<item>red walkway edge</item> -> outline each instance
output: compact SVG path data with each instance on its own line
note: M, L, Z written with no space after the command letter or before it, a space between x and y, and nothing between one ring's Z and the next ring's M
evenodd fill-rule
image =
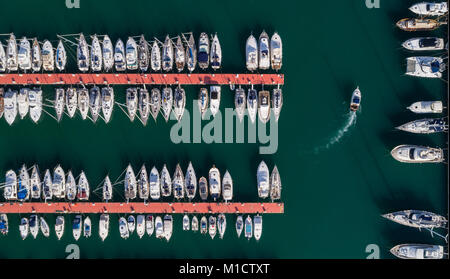
M87 202L67 203L69 202L41 203L35 202L13 203L5 203L0 203L0 213L64 213L68 214L73 213L165 213L171 214L176 213L202 213L206 214L223 213L268 213L279 214L284 213L284 203L208 203L202 202L198 203L184 202L165 203L159 202L150 202L146 204L142 202L135 202L125 203L111 202L107 203L101 202L97 203Z
M189 74L179 74L169 73L165 74L155 73L120 73L78 74L63 73L39 74L24 74L16 73L14 74L0 74L0 84L7 84L11 85L16 84L20 85L37 84L130 84L156 84L160 85L179 84L193 85L198 84L235 84L242 85L255 84L280 85L284 84L284 75L282 74Z

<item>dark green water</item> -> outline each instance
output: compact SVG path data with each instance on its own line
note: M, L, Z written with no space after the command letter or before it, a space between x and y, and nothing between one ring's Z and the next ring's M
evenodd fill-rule
M381 1L381 9L367 9L363 0L322 1L318 10L316 1L279 2L275 5L270 1L223 1L216 3L197 1L187 4L183 1L95 1L81 0L81 9L67 9L63 0L47 1L3 1L0 13L2 20L0 33L14 32L18 38L22 36L56 39L56 34L83 33L109 34L113 40L143 33L149 38L155 36L162 40L165 35L193 31L197 37L200 32L218 32L223 51L223 72L245 72L244 41L252 30L258 37L263 28L271 35L276 29L282 37L284 48L284 105L279 124L279 149L274 155L259 155L259 144L172 144L169 133L173 123L163 123L162 118L144 128L137 122L132 124L117 108L109 125L65 118L59 125L45 114L38 126L28 121L18 121L11 127L0 120L0 174L11 168L19 169L22 163L38 163L41 169L52 168L58 163L77 174L85 169L92 188L99 184L107 173L116 178L130 161L136 170L145 162L148 170L155 164L160 169L165 162L172 173L178 161L185 169L192 160L198 176L205 175L214 162L223 173L227 168L234 178L236 201L256 201L256 167L263 158L271 169L276 163L282 176L285 215L265 215L263 235L259 242L237 239L234 232L234 217L230 215L224 241L182 231L181 216L175 216L174 234L169 244L149 237L139 240L135 234L128 240L119 239L117 215L113 217L109 236L103 244L97 234L98 216L91 216L94 225L93 238L77 241L83 258L365 258L367 244L378 244L382 258L391 257L388 251L393 245L410 242L445 244L431 235L382 220L380 213L410 208L429 210L447 216L447 182L445 165L405 165L392 159L388 152L396 145L407 143L444 147L447 135L416 136L395 131L393 127L418 117L404 108L417 100L443 100L446 104L445 83L439 80L427 80L404 76L406 52L400 48L400 43L411 36L395 28L396 20L412 15L406 10L413 1ZM68 224L62 240L57 241L53 230L50 238L20 240L18 226L21 215L9 215L10 231L8 236L0 238L0 258L64 258L66 245L75 243ZM358 84L363 94L363 105L356 122L338 142L327 149L323 148L345 123L351 93ZM221 107L232 107L233 93L223 86ZM189 110L199 87L187 88ZM125 87L116 87L118 101L124 102ZM51 98L54 92L52 87L44 87L46 97ZM52 229L54 224L54 215L47 218ZM73 216L66 216L66 223L71 222ZM434 33L442 35L443 29Z

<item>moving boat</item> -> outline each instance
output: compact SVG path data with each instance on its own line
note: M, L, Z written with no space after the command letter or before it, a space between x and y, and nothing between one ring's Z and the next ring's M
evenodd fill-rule
M254 228L254 236L257 241L260 239L262 232L262 217L259 215L255 216L254 216L253 220Z
M149 55L150 57L148 46L148 42L145 40L144 35L141 35L139 42L138 49L138 53L139 69L144 72L145 72L148 70L149 62Z
M108 175L105 178L103 185L103 196L102 194L103 200L107 202L113 198L113 191L112 184Z
M221 190L221 179L219 170L213 164L213 166L209 171L209 178L210 194L214 201L215 201L219 198Z
M95 86L90 89L89 101L89 105L92 118L93 122L95 123L97 120L99 116L100 111L102 107L101 100L101 95L100 90L98 86Z
M402 43L402 46L406 49L414 51L421 51L436 50L440 50L444 49L445 45L444 43L444 39L436 37L419 37L417 38L413 38L409 39Z
M422 146L412 145L399 145L390 152L394 159L404 163L439 163L444 161L444 157L443 150L439 148L434 148Z
M397 257L403 259L442 259L444 256L444 250L443 246L438 245L418 244L400 244L390 249L390 252Z
M99 235L102 241L103 241L108 237L109 231L109 223L110 219L108 214L102 214L100 215L99 226Z
M61 239L64 233L64 231L65 221L64 216L57 216L55 223L55 232L58 239L59 240Z
M147 215L146 218L146 234L147 232L148 236L151 236L153 234L155 226L154 221L153 215Z
M265 199L269 196L269 171L267 166L265 162L263 161L262 160L258 167L257 172L258 197Z
M119 229L120 235L123 239L127 239L129 236L129 231L126 219L124 217L120 217L119 222Z
M221 214L218 215L217 225L220 239L224 239L223 238L226 228L226 219L225 215L221 213Z
M282 90L279 88L274 88L272 92L272 109L274 113L276 123L278 121L283 104L283 99Z
M175 92L173 96L173 112L177 120L180 121L183 116L185 107L186 105L186 94L183 88L180 87L182 86L177 86L179 87L175 88Z
M22 119L28 114L29 108L28 93L29 89L27 88L20 88L19 93L17 96L18 112L21 119Z
M207 200L208 194L208 185L207 180L206 178L202 176L199 180L199 194L201 198L203 201Z
M64 113L65 99L65 92L64 88L56 88L55 97L55 103L54 103L56 115L57 117L57 121L60 122Z
M33 40L31 55L31 67L33 72L37 72L41 71L42 64L42 60L41 49L40 45L37 39L35 37ZM1 55L3 47L3 46L1 46L0 49L0 56L3 56ZM1 72L1 68L0 66L0 70Z
M83 72L87 72L89 69L90 64L90 60L89 47L86 41L83 33L80 34L78 45L77 48L77 62L79 70Z
M30 216L29 223L30 234L32 235L35 240L37 236L39 231L39 223L37 215L34 214Z
M270 42L270 49L271 65L272 69L277 71L281 69L282 65L282 56L283 58L282 51L282 43L281 38L277 32L275 32L272 36Z
M195 69L197 61L197 51L194 38L192 33L190 33L190 34L186 50L186 60L187 68L189 72L193 72Z
M226 203L232 200L233 196L233 181L229 172L227 169L222 180L222 195L225 202Z
M185 52L182 41L180 36L177 36L177 41L175 47L175 64L178 71L179 72L183 71L185 64L186 61Z
M211 239L215 239L214 238L216 234L216 230L217 230L216 228L217 224L216 217L212 216L210 216L209 219L209 234L211 238Z
M246 66L248 70L252 72L258 69L258 44L256 38L255 38L252 33L248 38L246 42Z
M270 117L270 92L265 90L263 90L259 92L258 97L259 98L258 103L258 117L261 122L265 124L269 121Z
M244 223L243 218L240 214L237 218L236 223L236 230L238 238L240 238L240 236L242 232L244 227Z
M259 69L264 70L266 70L270 68L270 55L269 38L266 32L264 31L260 34L259 41Z
M148 199L149 195L149 184L147 171L145 165L142 165L142 166L139 173L138 182L138 188L139 198L144 200L145 201Z
M210 110L213 117L216 115L220 108L221 92L221 87L219 86L211 86L210 89Z
M114 64L114 52L112 42L109 37L108 35L105 35L102 42L102 52L104 68L105 72L108 72L113 68Z
M77 188L76 181L71 171L69 169L69 171L66 178L66 191L67 199L70 201L74 201L77 195Z
M28 95L29 109L30 117L34 123L38 122L41 116L42 112L42 90L39 88L34 88L31 90L29 90Z
M166 122L167 122L170 116L170 113L172 109L173 99L172 92L172 88L168 87L164 87L162 91L161 107L161 111Z
M274 200L279 200L281 197L281 187L282 187L280 175L276 165L275 166L270 177L270 197L273 203Z
M435 119L431 118L425 118L427 119L422 119L409 122L400 126L396 127L396 129L404 131L413 133L426 134L436 133L441 132L448 131L448 126L443 118L439 118Z
M199 229L199 222L197 217L195 216L193 216L192 219L191 226L191 230L194 231L198 231Z
M37 165L33 165L30 178L30 182L31 198L34 199L39 199L41 195L41 180L39 174L38 166Z
M135 230L136 226L136 221L134 216L133 215L129 215L127 219L127 223L128 229L131 235Z
M101 90L101 101L102 111L105 121L105 123L109 123L111 116L113 112L114 104L114 91L112 87L106 86L108 87L103 87Z
M25 201L29 199L30 195L30 178L26 167L24 163L19 171L18 184L17 197L19 201Z
M442 73L445 69L446 65L443 63L443 59L438 57L407 57L407 66L405 74L407 75L420 77L431 78L442 78Z
M87 117L89 110L89 96L88 89L84 88L80 88L82 89L78 89L78 106L81 116L82 120L85 120Z
M256 119L257 110L258 106L258 100L257 91L253 88L253 84L252 87L248 90L247 107L248 114L250 119L251 123L254 123Z
M127 167L125 177L124 186L125 198L128 202L128 200L132 200L136 198L137 189L136 188L136 179L135 174L130 164Z
M78 183L77 196L78 200L83 201L85 201L89 199L90 190L89 185L89 183L84 172L85 171L82 171L79 178Z
M163 219L159 216L157 216L155 220L155 234L156 238L160 239L164 238L164 228L162 220Z
M402 19L396 23L397 27L405 31L429 31L437 29L439 26L443 24L443 23L438 22L437 20L432 19L404 18L406 19Z
M91 68L93 72L97 72L102 70L102 63L103 65L102 56L102 51L100 43L98 38L97 35L94 35L92 40L91 53L91 58L90 56L91 62Z
M8 41L6 53L6 60L7 68L9 72L13 72L18 70L18 58L17 51L18 53L16 38L15 36L12 32Z
M136 114L138 106L138 101L137 88L133 87L134 88L127 88L126 93L126 103L127 107L128 115L132 123L134 121Z
M25 36L20 41L18 51L18 64L20 69L26 71L31 69L31 47L30 43Z
M421 2L413 5L409 8L409 10L416 14L423 16L440 16L444 15L448 13L448 9L447 2L442 2L438 3L434 2Z
M56 51L56 56L55 60L56 64L56 68L60 71L63 71L65 68L67 60L67 54L63 44L61 40L59 40Z
M153 43L151 51L151 67L153 71L160 71L161 69L161 51L159 46L156 40Z
M120 39L118 39L115 46L114 53L114 62L116 71L125 71L126 69L125 49L123 41Z
M208 229L208 224L207 219L204 215L201 219L200 224L200 230L201 234L206 234Z
M185 185L186 195L190 201L191 200L194 199L196 194L197 188L197 179L194 168L193 167L191 162L190 161L186 172L185 181Z
M5 200L13 200L17 199L17 177L16 173L12 170L8 170L6 173L5 177L5 181L4 192L3 192Z
M353 92L352 95L350 105L350 110L354 112L358 111L360 106L361 100L361 93L358 86Z
M169 241L172 235L173 231L173 220L171 215L165 215L164 218L164 235L167 241Z
M52 192L53 185L52 178L49 170L47 169L46 169L43 180L42 189L42 193L44 201L47 202L47 200L51 200L53 196L53 190Z
M3 116L4 112L4 89L2 88L0 88L0 119ZM2 47L0 43L0 48Z
M145 88L139 88L139 93L138 104L140 116L142 122L144 126L146 126L150 112L149 107L149 98L150 98L148 90L144 87Z
M252 220L250 216L248 216L245 221L245 227L244 225L245 231L245 237L248 239L252 238L253 234L253 229Z
M202 32L200 35L199 40L198 60L199 67L204 70L208 68L209 64L209 59L210 45L208 36L206 33Z
M137 45L135 41L132 37L128 37L128 39L126 45L126 66L128 70L134 70L138 69L138 60Z
M244 90L240 87L236 89L235 94L234 103L235 101L235 110L238 118L240 122L242 122L245 114L246 106L246 95Z
M150 196L152 200L157 200L159 199L161 195L160 182L160 178L159 173L155 166L151 169L151 171L149 177L149 184L150 192Z
M413 112L422 114L423 113L442 113L443 109L443 105L441 101L420 101L412 104L408 107L406 108Z
M41 216L39 220L40 220L40 226L39 224L41 232L45 237L49 237L50 233L50 230L48 224L45 219Z
M28 219L24 217L25 218L21 218L21 221L19 226L19 230L22 240L25 240L27 237L29 233L29 226ZM0 230L2 229L0 226ZM1 227L1 223L0 225Z
M200 88L200 90L198 98L198 105L201 116L202 120L203 119L208 107L209 103L209 101L208 92L206 88Z
M53 181L52 188L52 192L55 197L59 199L64 199L66 196L66 188L65 190L66 184L65 177L65 173L61 166L58 164L55 168L53 172L53 178L52 183Z
M150 113L156 122L156 120L158 115L161 107L161 94L159 89L158 88L154 88L151 90L150 99L150 105L149 103L150 109Z
M434 228L446 228L447 222L448 222L446 218L437 214L430 212L419 210L405 210L391 213L389 213L381 216L399 224L420 229L423 228L433 229Z
M190 222L189 217L186 213L183 218L183 231L191 230L190 229Z
M89 217L86 217L83 224L83 233L84 237L89 238L91 236L92 230L91 221Z
M164 164L163 168L161 172L160 181L161 190L161 194L163 197L167 197L171 195L172 193L172 182L170 174L165 164Z
M220 43L216 33L212 39L210 52L211 68L214 70L216 70L220 68L221 66L222 57L222 53Z
M173 191L175 199L179 199L184 198L184 186L185 182L184 180L184 176L182 172L181 168L179 164L177 164L176 169L174 173L172 181Z
M144 236L146 227L145 224L145 216L141 214L139 215L137 215L137 223L136 230L137 234L141 239Z
M44 71L54 71L54 52L52 44L47 40L45 40L42 47L42 67Z
M17 106L17 91L9 89L5 92L3 100L4 104L4 117L6 121L9 125L12 125L18 113Z
M7 69L6 54L4 49L3 44L0 43L0 72L5 72ZM0 116L1 118L1 114Z
M162 69L166 72L172 70L174 57L173 59L174 54L173 47L173 43L169 36L167 35L165 39L165 41L163 45L162 56Z

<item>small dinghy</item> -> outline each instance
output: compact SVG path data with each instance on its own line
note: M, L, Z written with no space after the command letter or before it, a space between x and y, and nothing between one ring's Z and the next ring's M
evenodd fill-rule
M221 65L222 58L222 54L221 47L217 34L215 34L212 40L211 45L210 54L211 58L211 68L214 70L220 69Z
M282 90L279 88L275 88L277 89L273 89L272 96L272 109L274 113L276 123L278 121L283 104L283 99Z
M90 190L89 183L85 174L84 171L82 171L79 178L78 182L77 195L78 200L83 201L85 201L89 199Z
M52 191L54 196L59 199L64 199L66 196L66 191L65 187L66 187L65 173L61 166L58 164L55 168L53 172L53 181L52 179L53 184Z
M138 60L137 45L135 41L132 37L128 37L128 39L126 45L126 57L125 55L126 61L126 66L128 70L134 70L138 69Z
M270 65L270 59L269 38L266 32L264 31L260 34L259 41L259 69L264 70L265 70L269 69Z
M396 128L396 129L412 133L423 134L430 134L435 133L444 132L448 131L448 126L443 118L434 119L432 118L425 118L427 119L422 119L409 122L397 127Z
M113 198L113 191L112 184L108 175L105 178L103 185L103 192L102 197L105 202L107 202Z
M278 166L275 166L270 177L270 197L272 201L279 200L281 197L281 186L282 188L281 180L277 167Z
M138 101L137 88L133 87L134 88L127 88L126 93L126 103L128 114L129 117L131 122L133 122L135 118L138 106Z
M244 223L243 218L241 215L239 215L236 220L236 226L235 224L236 230L236 232L239 239L240 237L244 227Z
M52 199L53 197L52 187L53 188L52 178L49 170L47 169L45 172L43 180L42 189L42 193L44 201L47 202L47 201Z
M5 183L3 195L4 195L5 200L13 200L17 199L17 177L16 173L12 170L8 170L6 173L5 178Z
M206 234L208 230L208 222L206 217L204 215L201 219L200 224L200 230L201 234Z
M164 237L165 237L167 241L169 241L172 235L173 231L173 219L171 215L165 215L164 218Z
M60 71L64 71L66 66L67 58L67 54L63 44L61 40L60 40L57 46L56 53L55 64L56 62L56 68Z
M127 219L127 223L128 229L131 235L135 230L136 226L136 221L134 216L133 215L129 215Z
M202 176L199 180L199 194L201 198L203 201L207 200L208 196L208 185L207 180L206 178Z
M361 93L358 86L353 92L352 95L350 105L350 111L354 112L358 111L360 106L361 100Z
M102 214L100 215L99 226L99 235L102 241L103 241L108 237L109 231L109 225L110 219L108 214Z
M155 220L155 234L156 238L161 239L165 238L164 237L164 228L162 220L163 219L159 216L157 216Z
M26 71L31 69L31 46L29 40L28 41L26 37L23 37L20 41L18 51L18 64L20 69L26 72Z
M125 176L124 187L125 198L128 202L128 200L132 200L136 198L137 190L137 185L135 174L130 164L127 167Z
M152 200L157 200L161 197L160 178L159 173L155 166L151 169L151 171L149 177L149 184L150 192L150 196Z
M189 72L193 72L195 69L197 62L197 51L194 38L192 33L190 33L186 50L186 65Z
M256 38L251 34L248 38L246 42L246 66L248 70L252 72L258 69L258 47Z
M105 72L109 72L113 68L114 64L114 55L112 42L109 37L108 35L105 35L102 42L102 53L104 68Z
M39 223L38 216L34 214L30 216L29 223L30 234L32 235L35 240L37 236L39 231Z
M259 240L262 234L262 217L259 215L255 216L254 216L253 220L254 228L254 236L257 242Z
M435 2L421 2L416 4L415 4L410 7L409 10L418 15L425 16L440 16L444 15L448 13L448 9L447 2L433 3Z
M42 67L44 71L54 71L54 52L52 44L47 40L45 40L42 47Z
M90 60L91 58L91 68L93 72L98 72L102 70L103 59L102 51L99 39L98 39L97 35L94 35L92 40L91 53Z
M102 107L101 102L101 97L100 88L97 86L95 86L90 89L89 101L89 105L92 119L94 123L96 122L99 116L100 111Z
M148 43L145 39L143 34L142 36L141 34L138 47L138 54L139 68L142 72L146 72L148 70L149 64L149 58L150 56L148 47Z
M183 231L187 231L190 230L190 221L189 216L185 214L183 218Z
M108 86L109 87L103 87L101 90L101 104L102 112L104 117L105 123L109 123L110 120L113 112L114 104L114 92L113 88Z
M19 172L18 183L17 197L19 201L25 201L29 199L30 195L30 178L26 167L24 163L21 168Z
M161 172L160 181L161 190L161 194L163 197L167 197L171 195L172 193L172 182L170 174L165 164L164 164L163 168Z
M191 230L195 232L196 231L198 231L199 227L199 222L197 217L195 216L193 216L192 219L191 226Z
M37 39L35 37L33 40L31 55L31 67L33 72L37 72L41 71L42 64L42 60L41 49L40 45ZM0 50L0 57L2 52L3 47L1 45ZM1 72L1 68L0 66L0 70Z
M166 122L168 121L172 109L173 99L172 92L172 88L168 87L164 87L162 91L161 107L161 111Z
M281 38L277 32L275 32L272 36L270 42L270 55L271 65L272 69L277 71L281 69L282 65L282 43Z
M116 71L125 71L126 69L126 64L124 42L120 39L118 39L115 46L114 53L114 62Z
M220 239L223 239L226 228L226 218L224 214L220 214L218 215L217 224L218 230Z
M209 99L208 92L207 88L200 88L200 90L198 98L198 105L201 116L202 120L208 108L209 103Z
M27 88L20 88L19 93L17 96L17 99L18 113L21 119L22 119L28 114L29 108L28 91L30 90Z
M65 92L64 88L56 88L55 97L55 101L54 105L57 118L57 121L60 122L64 113L65 99Z
M147 171L145 165L143 165L140 170L138 179L137 184L138 182L138 190L139 198L145 201L148 199L149 195L149 184Z
M184 114L186 102L186 97L185 90L179 86L175 89L174 95L173 110L175 117L178 121L180 121Z
M152 45L151 54L151 67L153 71L160 71L161 69L161 51L159 46L156 40L155 40Z
M66 178L66 191L67 199L70 201L74 201L77 195L77 188L76 181L71 171L69 169L69 171Z
M80 88L82 89L78 89L78 106L81 116L82 120L85 120L87 117L89 110L89 96L88 89L84 88Z
M179 37L178 35L177 40L175 47L175 64L178 72L179 72L183 71L185 64L186 61L185 52L182 41L180 35Z
M216 217L212 216L210 216L209 219L209 224L208 231L211 238L211 239L215 239L214 238L216 234L217 226Z
M71 87L66 90L66 94L65 103L66 108L69 118L73 118L75 115L77 108L77 106L78 98L76 89L72 87Z
M40 217L40 226L39 224L41 232L45 237L49 237L50 233L50 230L48 224L44 218L42 217Z
M398 161L405 163L439 163L444 161L444 157L443 150L439 148L434 148L422 146L410 145L400 145L396 147L391 151L392 157Z
M0 43L0 72L5 72L7 69L6 54L5 50L2 43L1 45ZM0 116L1 118L1 114Z
M161 107L161 94L159 89L158 88L154 88L151 90L150 99L150 105L149 103L150 109L150 113L156 122L156 120L158 115Z
M141 239L144 236L146 227L145 224L145 216L143 215L137 215L137 223L136 230L137 234Z
M65 221L64 216L57 216L55 223L55 232L58 240L60 240L62 237L64 233Z
M210 103L210 110L213 117L216 115L220 108L221 94L221 87L219 86L211 86L210 89L210 99L209 97Z
M219 198L221 189L221 179L219 170L213 164L213 166L209 171L209 178L210 194L214 201L215 201Z
M147 215L146 218L146 232L148 236L151 236L153 234L155 226L154 221L153 215Z
M22 240L25 240L27 237L29 233L29 223L27 218L21 218L21 223L20 221L19 229Z
M418 38L413 38L409 39L402 43L402 45L405 49L413 51L424 51L439 50L443 50L445 46L444 39L435 37L420 37Z
M258 117L261 122L265 124L269 121L270 117L270 92L265 90L259 92L258 97Z
M256 116L258 108L258 99L257 92L254 88L253 90L253 84L249 91L248 90L247 107L248 113L251 123L254 123L256 119Z
M172 183L173 191L175 199L179 200L180 199L184 198L184 187L185 181L184 176L182 172L181 168L179 164L177 164L176 169L173 176Z
M174 53L173 48L173 43L169 36L167 35L165 39L165 41L163 45L162 56L162 69L166 72L171 71L173 67Z
M407 65L405 74L407 75L428 78L442 78L442 72L445 71L446 66L442 58L438 57L431 57L424 56L420 57L407 57Z
M210 45L208 36L206 33L202 32L200 35L199 40L198 59L198 63L200 68L204 70L208 68L209 64L209 59Z
M233 196L233 181L229 172L227 169L222 180L222 195L225 202L226 203L232 200Z
M6 53L6 58L7 68L9 72L13 72L18 70L18 58L17 51L18 53L16 38L14 34L12 33L8 41Z
M257 179L258 195L259 197L264 199L268 197L269 195L269 185L270 187L269 178L269 170L265 162L263 161L262 160L258 167L257 172Z
M240 122L242 122L245 114L246 106L246 95L244 90L240 87L235 90L235 99L234 97L235 108L236 114Z
M30 178L30 182L31 198L34 199L39 199L41 195L41 180L39 174L38 166L37 165L33 165Z
M186 195L190 201L191 200L194 199L197 191L197 179L194 168L193 167L191 162L190 161L186 172L185 181L185 187Z
M390 249L390 252L397 257L401 259L442 259L444 256L444 247L439 245L417 244L400 244Z
M6 121L9 125L12 125L15 120L18 113L17 104L17 91L8 88L4 95L3 102L4 100L4 117Z
M81 72L86 72L89 70L90 62L90 58L89 47L86 41L83 33L81 33L79 39L77 49L77 61L78 67Z
M248 240L249 239L253 237L253 229L252 220L250 216L248 216L245 221L245 227L244 225L245 231L245 236Z
M124 239L128 239L130 234L129 231L127 221L124 217L120 217L119 222L119 228L120 236Z
M443 105L441 101L420 101L412 104L408 107L406 108L415 113L421 114L426 113L442 113L443 111Z
M150 112L149 105L149 98L150 98L148 90L145 88L139 88L138 108L140 115L141 120L144 126L146 126Z
M405 31L429 31L437 29L443 23L437 22L439 21L432 19L406 18L400 20L396 23L397 27Z

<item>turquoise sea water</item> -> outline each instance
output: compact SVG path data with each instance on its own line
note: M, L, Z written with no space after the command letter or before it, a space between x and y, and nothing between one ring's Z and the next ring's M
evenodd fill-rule
M443 81L422 79L405 76L405 58L411 54L401 49L400 43L410 37L427 33L408 34L395 28L396 20L413 15L406 8L416 1L381 0L380 9L368 9L363 0L322 1L319 10L316 1L283 1L275 5L270 1L162 1L94 1L82 0L80 9L66 9L64 0L30 1L2 2L0 33L14 32L18 38L25 36L56 40L56 34L83 33L108 34L114 40L144 33L148 39L155 36L162 40L168 32L172 37L179 33L193 31L197 39L200 32L218 33L224 56L222 73L246 72L244 52L245 40L252 31L257 37L264 28L270 35L277 30L283 39L284 57L282 72L285 76L284 103L278 126L278 151L272 155L259 155L259 144L175 144L170 141L169 133L174 121L167 124L160 117L155 125L151 120L145 128L137 122L131 124L124 114L116 109L110 124L81 121L79 116L71 121L66 116L60 124L45 114L38 126L30 121L18 121L10 128L4 120L0 120L0 173L37 163L41 170L52 168L58 163L77 174L84 169L93 188L100 184L106 174L116 178L130 161L136 171L145 162L149 171L154 164L160 169L165 162L172 174L178 161L185 170L191 160L198 176L205 175L213 163L224 173L228 168L234 180L235 201L257 201L255 168L263 158L271 169L276 163L282 177L285 215L265 215L263 235L259 242L236 238L234 230L234 216L228 216L228 226L224 241L195 233L182 231L181 216L175 216L174 235L169 243L146 237L140 241L135 234L127 241L120 239L116 214L112 216L110 235L103 244L97 234L98 216L90 216L94 226L93 237L77 241L83 258L365 258L367 244L379 245L381 258L392 258L388 251L393 245L409 242L445 244L441 240L430 235L383 220L380 214L390 211L414 208L428 210L447 216L447 182L445 165L412 165L402 164L392 159L389 153L394 146L405 143L445 147L447 135L412 135L394 130L395 126L420 117L404 109L411 103L420 100L442 100L447 104L446 85ZM8 237L0 237L0 258L64 258L66 245L75 243L68 224L62 240L57 241L53 230L50 238L20 240L18 225L23 214L9 215L10 231ZM362 109L349 126L348 103L352 92L358 84L363 94ZM232 107L234 94L225 85L222 89L221 108ZM188 110L192 112L192 101L197 95L199 86L186 87ZM115 90L118 101L124 103L125 86L116 86ZM55 90L50 86L43 86L45 97L52 98ZM53 229L55 216L49 215L45 218ZM444 36L445 28L431 33ZM66 223L70 224L74 216L66 215Z

